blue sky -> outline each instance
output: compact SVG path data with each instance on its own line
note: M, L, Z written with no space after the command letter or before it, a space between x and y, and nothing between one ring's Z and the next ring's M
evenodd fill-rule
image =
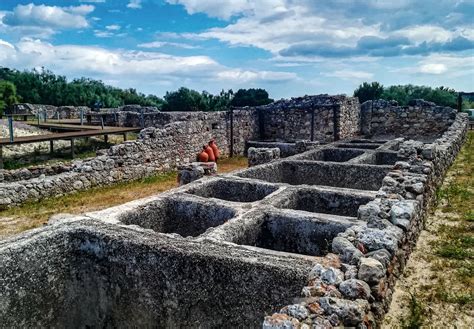
M378 81L386 85L411 83L435 86L447 86L464 91L474 91L474 0L259 0L88 0L32 0L26 1L0 0L0 65L20 69L45 67L70 78L85 77L100 79L109 84L124 88L132 87L142 92L161 96L168 90L174 90L182 86L216 93L222 89L260 87L267 89L272 97L277 98L325 93L334 94L352 94L355 87L364 81Z

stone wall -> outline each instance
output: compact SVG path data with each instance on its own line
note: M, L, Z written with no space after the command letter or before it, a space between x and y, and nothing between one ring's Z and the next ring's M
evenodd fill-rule
M90 112L90 108L85 106L59 106L36 104L22 103L13 105L12 110L7 112L12 114L19 115L33 114L35 115L40 114L41 118L46 114L47 119L57 119L59 115L59 119L76 119L80 117L81 110L84 114L84 115Z
M407 259L423 226L424 219L434 198L435 192L464 142L467 130L467 114L458 114L447 130L432 143L428 144L419 141L407 140L400 144L397 157L405 160L396 162L392 169L385 177L375 199L359 207L357 219L365 224L357 224L338 234L332 241L332 253L314 267L308 275L308 281L301 294L305 301L282 308L280 312L265 318L263 328L287 327L298 328L303 325L317 325L329 328L343 325L364 328L377 327L389 307L395 282L402 272Z
M318 95L316 96L307 96L286 100L282 100L263 106L254 108L259 112L259 116L262 139L267 140L293 141L300 140L311 140L311 131L313 128L313 140L324 141L331 141L353 136L359 132L359 104L356 98L341 96Z
M407 106L398 106L398 103L393 101L377 100L375 101L367 101L361 105L361 133L368 136L382 135L413 136L439 137L453 122L456 116L456 110L452 108L439 106L431 102L427 102L423 100L414 100Z
M129 141L98 152L98 157L90 159L75 161L70 165L41 166L33 168L9 171L3 170L0 174L0 207L6 207L20 204L28 200L37 200L48 197L57 196L96 186L102 186L124 181L128 181L144 177L155 173L173 170L178 166L196 160L196 155L208 141L214 138L224 157L229 155L230 145L230 127L229 112L190 112L188 113L174 113L168 116L169 120L176 119L184 120L166 124L164 128L152 127L142 130L137 141ZM255 122L254 112L250 110L234 111L234 154L242 154L245 149L245 139L255 137L257 126Z
M436 188L461 147L467 130L467 115L458 114L452 125L440 137L429 144L401 138L389 141L355 139L323 145L302 154L232 173L199 180L167 192L97 212L57 218L46 226L0 242L0 295L0 317L7 328L19 323L25 326L60 327L78 326L103 327L260 327L263 319L263 328L327 328L340 327L377 328L390 302L393 287L416 240ZM154 154L172 142L178 129L180 136L206 126L179 122L162 129L149 127L141 132L140 141L117 146L102 157L110 172L140 164L148 158L134 159L141 154ZM85 172L92 172L92 168L82 166Z

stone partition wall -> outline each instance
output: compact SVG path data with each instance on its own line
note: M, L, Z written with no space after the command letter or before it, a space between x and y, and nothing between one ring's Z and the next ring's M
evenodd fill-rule
M312 127L313 127L313 140L322 141L332 141L351 137L357 135L359 131L360 121L360 108L357 98L342 96L316 95L318 96L307 96L277 101L268 105L258 107L254 108L259 112L259 117L261 133L261 139L266 140L292 141L301 140L310 140Z
M414 100L409 103L409 106L398 106L398 103L394 101L376 100L377 101L367 101L361 105L361 134L369 136L383 135L390 136L424 136L427 138L439 137L453 122L456 116L456 110L450 107L437 106L436 104L422 100Z

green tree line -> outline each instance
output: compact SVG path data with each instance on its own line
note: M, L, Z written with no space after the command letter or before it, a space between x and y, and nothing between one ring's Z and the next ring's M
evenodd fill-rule
M457 108L457 102L458 94L454 89L442 86L434 88L426 86L416 86L411 84L403 85L397 85L385 87L378 82L371 82L373 83L363 82L354 92L354 96L358 97L360 103L370 100L380 99L397 101L402 106L406 106L411 100L418 99L422 99L433 102L441 106L447 106ZM463 101L463 108L473 108L474 106L473 99L466 97Z
M235 93L231 90L226 91L222 90L220 94L213 95L205 91L200 93L183 87L175 91L167 92L163 98L153 95L146 95L137 91L133 88L125 89L109 86L98 80L83 78L75 79L68 81L65 76L57 75L46 69L36 69L22 71L0 67L0 111L12 104L20 102L38 104L45 104L59 106L69 105L74 106L86 106L93 107L99 103L103 107L116 107L133 104L145 106L154 106L165 111L217 111L226 110L231 106L250 106L267 104L273 101L264 89L240 89Z

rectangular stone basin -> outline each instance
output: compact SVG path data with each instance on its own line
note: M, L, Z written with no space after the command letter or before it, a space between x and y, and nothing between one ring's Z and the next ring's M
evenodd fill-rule
M0 316L1 328L244 328L259 328L265 315L274 313L292 301L300 292L315 261L295 257L291 258L265 254L210 242L201 243L194 240L171 237L114 225L104 225L95 219L85 222L42 228L40 233L16 238L17 243L0 246L0 277L6 284L0 285Z
M318 216L306 216L283 211L283 212L276 211L263 214L260 218L248 224L232 242L242 245L251 246L275 251L315 256L324 256L330 251L332 240L336 235L354 224L355 219L351 220L347 218L341 217L329 219L327 215Z
M399 156L398 158L397 152L393 151L377 151L373 153L367 153L354 160L354 163L360 163L378 165L388 165L392 166L398 161L400 161Z
M292 185L300 185L304 184L311 185L320 185L365 190L377 190L381 187L383 179L391 168L390 166L380 166L364 164L335 163L327 162L319 162L292 160L292 161L288 160L248 169L237 174L241 177L259 179L273 183L284 183Z
M215 198L235 202L253 202L261 200L278 189L278 187L267 184L252 182L223 179L218 179L208 183L206 183L201 186L192 189L186 192L188 193L207 198Z
M341 162L345 162L360 155L364 153L364 151L351 149L343 149L332 148L328 149L324 149L317 151L313 152L309 152L297 158L300 160L311 160L320 161Z
M373 143L345 143L341 144L338 144L337 147L342 148L347 148L366 149L375 149L381 146L383 144Z
M357 217L358 208L374 199L374 193L367 193L355 192L353 193L347 192L308 188L301 188L297 190L289 191L285 193L279 198L274 201L274 206L281 208L299 210L317 213L331 214L335 215L344 216Z
M130 225L136 225L162 233L176 233L184 237L190 236L195 237L203 233L209 228L218 226L235 216L235 210L212 202L205 202L188 199L184 198L168 198L152 202L135 210L128 212L121 216L120 221L125 224Z

